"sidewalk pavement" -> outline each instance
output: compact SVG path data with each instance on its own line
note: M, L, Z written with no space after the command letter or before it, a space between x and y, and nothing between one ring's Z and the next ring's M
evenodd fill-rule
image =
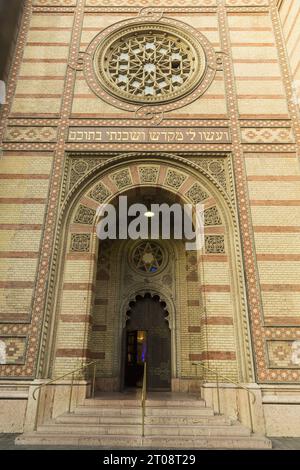
M94 450L101 449L98 447L88 447L84 446L80 447L66 446L68 447L56 446L16 446L14 443L15 439L19 434L0 434L0 450ZM273 445L273 450L300 450L300 438L277 438L271 438Z

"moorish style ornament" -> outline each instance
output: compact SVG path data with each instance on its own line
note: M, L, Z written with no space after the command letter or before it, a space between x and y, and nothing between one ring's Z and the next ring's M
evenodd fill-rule
M204 224L209 226L214 225L221 225L222 223L222 221L218 211L217 207L214 206L204 210Z
M196 48L193 41L181 32L169 27L162 27L157 24L149 24L146 28L143 24L134 28L134 32L126 30L115 35L108 41L98 48L95 58L95 64L99 78L104 88L125 100L141 103L163 102L183 95L192 89L202 75L205 67L205 57L202 49Z
M225 253L225 240L223 235L207 235L209 236L205 236L205 252L208 253Z
M90 234L80 233L82 234L71 234L71 242L70 251L75 252L88 252L90 247Z
M153 274L157 273L162 270L165 265L165 256L164 252L159 244L151 241L147 242L141 242L135 247L131 253L130 260L131 265L139 272L145 274Z
M140 114L138 111L143 107L145 114L159 113L186 105L195 99L204 92L213 80L216 70L216 57L213 47L201 33L190 26L174 19L147 15L147 19L142 15L136 18L123 21L110 26L96 36L86 51L84 69L87 81L92 90L103 99L116 106Z

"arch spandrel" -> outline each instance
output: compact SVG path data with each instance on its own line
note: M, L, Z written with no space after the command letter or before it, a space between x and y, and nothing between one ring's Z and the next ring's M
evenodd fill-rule
M98 164L78 180L66 197L61 210L61 219L62 229L58 242L66 261L62 261L57 274L63 283L66 265L72 257L72 245L78 251L82 250L84 255L94 258L89 267L90 274L89 279L93 278L91 271L95 270L97 253L99 244L95 232L95 227L97 222L96 211L99 204L113 202L117 196L138 188L158 188L171 194L174 198L182 203L192 203L203 202L211 220L208 226L213 228L217 234L212 236L208 244L208 257L214 254L228 256L231 274L230 287L231 292L240 292L234 301L235 305L234 324L237 331L243 330L243 334L237 333L237 361L241 361L242 366L238 368L242 377L250 377L252 372L252 366L248 352L248 321L244 302L242 270L236 266L241 264L235 210L230 198L222 186L204 168L181 157L165 154L160 154L156 157L149 155L126 154L115 157L103 163ZM84 307L92 313L93 295L88 294L87 298L90 304ZM57 315L62 304L59 299L56 309ZM193 279L194 274L190 273L188 278ZM198 262L204 259L200 254ZM57 330L57 321L53 329ZM78 236L84 234L84 239ZM87 207L87 213L83 212ZM158 291L158 295L163 293Z

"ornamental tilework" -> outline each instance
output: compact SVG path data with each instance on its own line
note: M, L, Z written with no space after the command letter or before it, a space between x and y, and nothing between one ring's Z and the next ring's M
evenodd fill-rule
M272 368L300 368L300 340L288 341L290 340L282 341L271 340L267 341L267 345L269 362L269 366Z
M94 209L81 205L80 205L75 216L74 221L74 222L82 224L87 224L91 225L93 223L96 212Z
M194 183L193 185L186 194L191 201L195 204L199 203L203 201L209 197L207 193L204 191L199 183Z
M51 142L56 140L57 136L57 129L53 127L8 127L5 136L5 141L20 142Z
M71 242L70 251L77 252L89 252L90 244L90 239L91 235L89 234L71 234Z
M186 180L186 176L176 171L169 169L168 168L167 174L165 180L165 184L168 186L178 190L182 185L185 180Z
M159 172L159 167L147 166L139 166L138 169L141 183L156 183L157 181L158 176Z
M102 203L111 195L111 191L108 190L106 186L102 183L99 183L90 191L89 196L90 197L100 203Z
M123 188L131 185L132 184L132 180L129 169L126 169L122 170L112 174L110 177L113 181L119 190L123 189Z
M25 360L27 344L27 337L10 337L0 336L0 364L4 365L5 364L24 364Z
M214 235L216 236L211 235L207 235L206 237L205 235L205 252L213 254L218 253L225 253L225 243L224 236L222 235Z
M288 128L245 128L241 130L242 138L243 143L293 143L295 140L292 129Z

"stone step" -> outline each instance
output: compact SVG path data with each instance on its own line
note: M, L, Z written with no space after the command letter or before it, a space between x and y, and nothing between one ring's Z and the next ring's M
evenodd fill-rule
M253 435L251 436L237 436L227 437L213 436L191 437L192 436L176 438L167 436L163 436L159 438L155 437L144 437L142 443L145 448L176 449L227 449L272 449L272 442L263 436L257 435Z
M78 405L74 411L75 415L83 415L106 416L141 416L142 412L141 410L141 406L130 407L126 408L120 407L112 408L114 407L96 407L84 405Z
M190 399L176 399L170 400L148 399L146 401L146 407L183 407L194 408L205 407L205 401L200 399L192 398ZM107 407L136 407L141 406L141 400L131 399L113 399L91 398L86 398L83 403L84 406Z
M201 408L173 407L163 408L163 414L161 407L146 407L146 416L161 416L162 414L165 416L214 416L214 411L209 407Z
M272 449L271 441L264 437L256 434L249 436L234 436L230 437L208 436L199 437L183 436L177 439L173 437L167 436L153 437L149 436L143 438L139 436L118 436L108 435L104 436L94 435L83 436L83 435L70 434L48 433L35 432L21 435L17 437L15 443L18 445L27 445L78 446L97 446L112 449L122 448L123 449L129 448L162 449Z
M212 425L210 426L219 425L232 425L232 420L224 416L192 416L188 417L184 416L164 416L145 416L145 424L168 425ZM136 416L125 415L119 416L100 416L71 413L66 413L54 419L56 423L69 424L76 423L81 424L85 423L90 424L141 424L141 413Z
M186 425L182 426L174 425L145 425L145 436L249 436L250 432L246 427L239 425L227 426L229 425L216 425L212 426L208 425ZM142 428L141 424L83 424L74 423L70 424L63 424L52 422L54 423L45 424L38 427L38 432L45 433L55 433L76 434L80 434L84 435L88 434L109 435L137 435L141 434Z
M142 437L137 435L138 436L106 436L92 435L84 436L80 434L76 435L74 434L70 435L55 433L48 434L50 433L32 432L34 433L27 433L17 437L15 441L15 445L33 445L37 446L39 445L62 446L93 446L109 448L138 448L142 446Z
M146 407L182 407L194 408L205 407L206 405L204 400L196 399L182 400L184 399L178 400L164 400L152 399L150 400L146 400Z
M149 416L145 415L145 424L166 425L178 425L182 426L189 425L208 425L212 426L217 425L232 425L233 421L229 418L224 416L173 416Z
M109 416L94 415L76 414L71 414L67 413L63 415L57 417L55 420L56 423L67 424L111 424L141 424L142 416L140 411L139 415L133 416L135 415Z
M95 435L104 436L108 435L121 436L125 435L130 436L138 436L142 434L142 423L138 424L81 424L71 423L73 424L62 424L53 422L55 423L44 424L38 427L37 432L44 434L49 434L54 433L70 435Z
M104 407L137 407L141 406L141 399L113 399L93 398L85 398L83 402L83 406Z
M75 408L75 414L85 414L99 416L141 416L141 406L119 407L97 407L85 405L81 405ZM146 416L160 416L162 413L162 408L164 416L212 416L215 414L211 408L204 407L196 408L178 407L180 406L172 407L167 407L169 408L158 406L159 407L149 406L146 409Z
M186 425L182 426L170 425L153 425L145 425L145 436L189 436L250 436L250 432L247 428L240 425L221 425L217 424L213 425Z

